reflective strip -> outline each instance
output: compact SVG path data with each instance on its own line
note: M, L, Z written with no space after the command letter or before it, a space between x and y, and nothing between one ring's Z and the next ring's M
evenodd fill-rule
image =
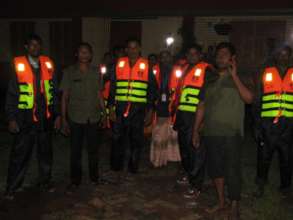
M262 111L261 113L261 117L277 117L279 113L279 110L273 110L271 111ZM293 117L293 112L288 112L290 111L283 110L281 116L288 117Z
M34 104L34 100L33 87L31 84L28 84L24 85L19 85L19 89L20 93L27 93L25 94L20 94L19 97L19 101L18 108L21 109L32 109Z
M116 87L129 87L136 88L147 89L148 85L147 83L141 82L130 82L130 83L126 81L117 81L116 85L118 86Z
M293 95L287 94L283 94L279 96L275 94L271 94L269 95L264 95L262 98L263 101L267 101L282 100L292 102L293 102Z
M127 102L127 101L134 102L145 103L147 102L147 98L145 97L146 98L141 98L130 96L128 96L128 97L124 95L120 96L121 95L116 95L115 98L116 101L120 101L124 102L122 101Z
M183 89L180 99L180 103L184 103L197 104L199 103L199 99L193 96L198 96L200 91L199 89L191 88L186 88L184 89Z
M147 95L147 91L145 90L138 90L134 89L130 90L126 89L116 89L116 94L120 94L119 95L123 94L128 95L126 94L132 95L130 94L141 96L145 96Z
M48 81L50 80L45 80L44 82L44 86L47 99L47 105L51 105L52 103L53 96L52 93L53 85L52 87L52 82Z
M180 104L178 108L178 110L192 112L196 112L197 108L197 106L193 106Z
M283 94L282 97L283 100L286 101L293 102L293 95L287 94Z
M273 102L275 103L266 103L262 104L262 109L278 108L282 108L291 109L293 110L293 104L283 103L279 103Z

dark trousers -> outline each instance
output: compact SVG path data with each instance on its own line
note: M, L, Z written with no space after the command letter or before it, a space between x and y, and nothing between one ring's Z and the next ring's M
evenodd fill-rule
M193 123L194 119L194 113L184 112L178 112L176 117L175 128L178 132L178 141L180 150L181 160L182 165L184 170L188 175L191 186L196 188L200 190L202 186L204 179L205 150L202 146L198 149L195 149L192 144Z
M291 186L292 174L292 166L293 130L292 122L287 121L285 118L281 118L277 124L273 124L272 122L268 121L263 122L262 127L262 132L263 145L259 146L258 153L258 183L262 185L266 183L268 179L268 175L274 153L278 152L279 159L280 175L280 189L286 189Z
M82 147L85 139L86 139L88 158L89 176L91 181L97 182L99 178L99 174L98 167L99 166L98 137L97 138L98 127L97 123L91 123L83 124L72 122L70 123L71 131L71 152L70 157L71 179L72 184L80 185L82 178Z
M38 147L37 148L37 155L39 167L39 184L47 184L51 181L52 158L53 158L51 132L32 131L31 128L29 131L25 130L22 131L14 137L14 142L11 150L7 181L7 191L12 192L16 191L22 184L24 180L29 164L33 151L34 146Z
M114 171L122 171L124 168L124 163L126 155L127 150L129 147L130 153L128 165L128 171L131 173L137 173L139 168L140 158L144 143L144 118L145 116L144 111L137 111L136 113L129 116L125 119L122 115L118 116L116 121L113 125L112 131L113 133L113 141L111 151L111 169Z
M242 183L241 170L241 153L242 141L243 141L241 136L232 136L228 137L222 136L209 136L204 138L204 144L207 150L207 166L209 175L212 179L221 178L225 178L225 184L227 185L228 197L231 201L239 201L241 196L241 187Z

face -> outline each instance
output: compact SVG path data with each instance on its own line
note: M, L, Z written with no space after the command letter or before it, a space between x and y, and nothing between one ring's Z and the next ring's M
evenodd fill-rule
M168 65L172 64L172 57L170 53L166 52L162 52L160 55L160 63L163 65Z
M88 48L85 46L81 46L78 50L77 54L78 62L81 63L90 63L92 59L92 53L89 48Z
M31 40L26 46L25 44L25 48L27 51L28 55L29 55L36 58L40 56L41 50L41 46L40 42L39 42L36 40Z
M135 59L139 57L140 55L140 47L138 43L134 41L130 41L132 42L129 42L127 46L126 51L127 54L130 59Z
M276 60L278 64L283 65L287 65L289 63L290 59L290 52L286 49L284 48L280 50L277 54Z
M226 48L222 48L217 51L216 58L216 63L218 68L221 69L226 69L230 67L231 63L232 60L235 59L235 55L232 56L230 50Z
M188 63L191 64L198 64L196 63L200 62L201 57L201 53L197 50L195 48L191 48L191 50L190 48L186 55Z

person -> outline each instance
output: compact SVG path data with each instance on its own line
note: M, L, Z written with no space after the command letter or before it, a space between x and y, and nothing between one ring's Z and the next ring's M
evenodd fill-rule
M150 69L152 69L154 66L158 64L158 58L156 54L151 54L148 56L148 60Z
M115 182L121 182L123 176L124 162L127 148L130 148L130 153L128 165L128 177L138 173L141 154L144 143L144 124L148 125L152 122L153 110L155 102L157 98L157 85L156 80L152 72L149 68L148 61L140 56L140 52L141 50L139 41L136 39L131 39L127 41L127 57L123 57L118 60L115 72L111 81L110 94L108 104L110 111L110 117L112 122L113 120L112 135L113 143L112 143L110 164L115 177Z
M227 184L228 198L231 202L230 219L239 219L239 204L241 192L241 148L244 132L244 125L245 103L251 104L254 97L252 91L252 87L248 87L249 83L247 78L245 86L243 78L241 81L237 68L236 59L236 51L234 46L228 42L222 42L216 46L216 63L217 67L215 77L211 77L206 85L205 93L197 111L193 134L193 146L198 147L200 143L199 134L203 122L203 140L207 155L207 166L209 175L215 184L218 196L219 202L217 206L205 210L210 213L220 212L221 213L227 211L225 201L224 188L224 184Z
M111 54L112 53L106 52L108 53L105 53L101 64L100 65L99 72L102 78L103 82L103 92L102 92L104 100L104 104L106 107L106 118L105 123L107 123L103 125L103 128L107 128L108 130L111 126L111 123L109 117L109 109L107 108L109 95L110 95L110 87L111 75L113 72L113 68L115 68L115 65L114 60Z
M156 106L156 118L154 127L152 131L152 137L150 155L150 160L154 167L159 167L167 165L167 161L171 161L175 162L180 161L180 157L179 148L177 140L177 133L172 129L171 125L169 107L169 101L170 97L169 90L169 81L172 69L173 62L171 53L168 51L161 51L159 58L160 62L159 65L155 65L153 69L153 73L155 76L158 84L159 92L159 99Z
M257 139L259 144L258 148L257 173L257 181L258 189L255 195L257 197L262 197L265 192L265 186L268 181L268 176L271 163L274 152L277 151L279 156L280 176L280 191L285 198L289 195L292 178L292 168L293 128L293 66L291 61L292 57L292 51L291 47L285 45L279 48L278 48L273 57L273 61L265 66L264 70L261 71L257 84L257 98L255 103L257 111L256 123L257 131Z
M32 34L26 39L25 46L26 55L14 58L13 65L15 70L7 90L6 106L5 106L9 124L8 129L13 135L14 139L10 157L7 180L6 199L13 199L16 191L21 187L25 177L33 151L35 145L37 149L37 155L39 163L39 175L38 186L43 190L53 192L54 188L51 182L52 160L52 133L54 129L60 129L60 119L56 75L54 69L54 65L52 61L49 57L42 55L41 51L42 47L42 40L38 35Z
M174 113L176 117L174 125L174 130L178 131L178 139L182 166L185 174L177 180L177 183L181 185L189 185L190 187L184 195L185 198L190 198L197 199L200 194L201 189L204 177L204 153L201 149L195 150L192 145L192 139L193 121L195 117L195 113L197 110L199 101L201 100L201 91L210 72L209 64L202 62L201 63L202 49L200 45L195 44L188 47L186 54L188 64L183 67L183 69L179 67L175 67L172 74L170 84L170 91L175 90L172 100L171 108L172 116Z
M62 132L66 135L70 135L70 145L71 149L70 158L70 172L71 182L67 189L67 193L73 193L78 189L82 181L82 148L84 139L86 139L88 156L88 160L89 176L92 184L96 185L102 182L98 171L99 161L98 142L99 138L97 136L98 124L101 119L101 113L105 111L102 93L103 86L101 76L97 67L91 64L93 53L91 45L85 42L81 42L77 48L76 53L77 62L73 65L65 69L60 86L60 90L62 91L62 100L61 104L62 108Z

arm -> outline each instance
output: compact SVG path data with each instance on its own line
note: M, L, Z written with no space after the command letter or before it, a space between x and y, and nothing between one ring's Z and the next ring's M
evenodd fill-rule
M252 104L252 103L254 99L254 95L252 91L247 87L243 84L238 75L237 72L236 62L235 59L233 59L231 65L231 74L234 82L236 86L242 100L247 104Z
M158 85L155 77L152 71L150 71L149 74L148 90L147 93L147 109L154 109L154 108L159 96L158 87Z
M14 133L18 133L20 130L19 126L17 123L18 103L19 94L19 90L17 84L16 74L14 71L11 79L9 82L6 96L5 111L7 116L8 122L8 128L9 132Z
M69 74L70 73L64 72L62 80L60 86L60 90L62 91L61 102L61 110L62 128L62 133L66 135L69 135L70 133L69 125L67 119L68 105L70 97L70 86L69 79L70 81Z
M153 120L153 115L156 104L159 96L158 87L157 81L152 71L149 71L148 92L147 90L147 113L145 119L145 126L150 126Z

